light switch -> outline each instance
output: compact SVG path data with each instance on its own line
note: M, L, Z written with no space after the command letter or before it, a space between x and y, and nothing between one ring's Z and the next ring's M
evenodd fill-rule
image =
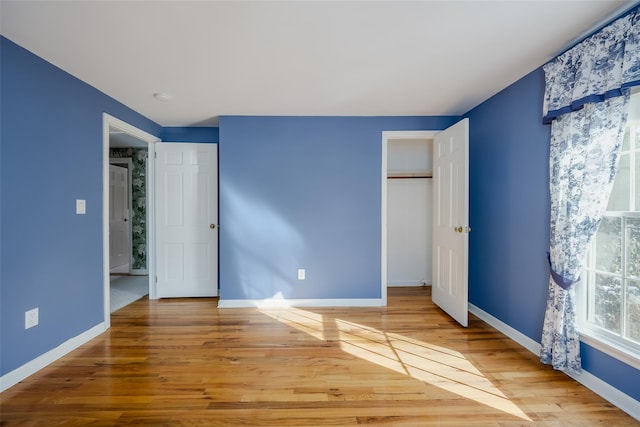
M38 325L39 323L39 311L38 307L33 309L25 312L25 329L29 329L30 328Z
M86 214L86 200L78 199L76 201L76 214Z

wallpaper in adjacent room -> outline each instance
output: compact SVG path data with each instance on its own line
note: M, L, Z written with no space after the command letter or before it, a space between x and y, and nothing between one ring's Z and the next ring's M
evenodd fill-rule
M131 269L135 270L146 270L147 266L146 253L147 255L146 243L147 239L146 234L147 227L146 220L146 167L147 149L143 148L110 148L110 158L132 158L132 173L131 198L132 202L131 211L131 222L133 262Z

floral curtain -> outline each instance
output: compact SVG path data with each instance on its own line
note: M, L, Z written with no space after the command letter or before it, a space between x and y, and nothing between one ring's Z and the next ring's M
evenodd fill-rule
M579 281L585 255L591 240L596 232L606 206L617 170L619 153L626 123L629 87L640 84L640 13L636 10L611 24L544 66L545 75L544 122L551 123L550 172L551 220L549 261L551 273L542 337L541 361L558 369L577 373L581 372L579 338L575 324L575 286Z
M580 372L579 337L575 327L574 284L578 282L584 259L591 240L596 232L608 201L617 169L618 156L624 135L628 95L609 99L601 103L586 105L583 109L561 116L552 123L550 161L551 222L550 237L550 251L551 277L549 283L549 294L543 330L541 360L557 369Z
M630 87L640 85L640 11L636 10L611 24L555 59L544 66L545 78L545 92L543 108L543 121L550 124L555 118L567 113L578 110L588 103L597 103L613 97L619 96Z

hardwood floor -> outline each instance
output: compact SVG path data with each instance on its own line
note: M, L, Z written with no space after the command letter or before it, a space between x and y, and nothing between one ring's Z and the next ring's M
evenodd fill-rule
M534 425L538 426L632 426L640 423L565 375L540 364L537 357L471 315L469 329L461 328L430 302L430 288L389 288L388 308L264 309L217 309L216 299L141 300L112 314L112 329L0 395L0 417L2 426L31 425L273 426L370 425L418 426Z

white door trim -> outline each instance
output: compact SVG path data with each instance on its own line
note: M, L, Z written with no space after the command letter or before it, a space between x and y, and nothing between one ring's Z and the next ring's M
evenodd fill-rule
M111 310L110 309L109 248L109 128L115 128L147 143L149 158L153 158L155 150L154 144L161 141L158 137L152 135L129 124L106 113L103 113L103 187L102 191L103 207L102 213L103 225L103 288L104 310L104 320L105 330L110 327ZM155 173L154 162L147 161L147 226L149 230L155 230L155 205L154 194L155 184L154 179ZM155 281L155 240L154 233L150 232L147 237L148 251L147 255L149 278L149 295L150 299L155 299L155 289L153 285Z
M387 179L388 171L387 164L388 146L389 140L398 139L432 139L442 131L436 130L428 131L382 131L382 159L381 182L381 296L382 306L387 306Z

